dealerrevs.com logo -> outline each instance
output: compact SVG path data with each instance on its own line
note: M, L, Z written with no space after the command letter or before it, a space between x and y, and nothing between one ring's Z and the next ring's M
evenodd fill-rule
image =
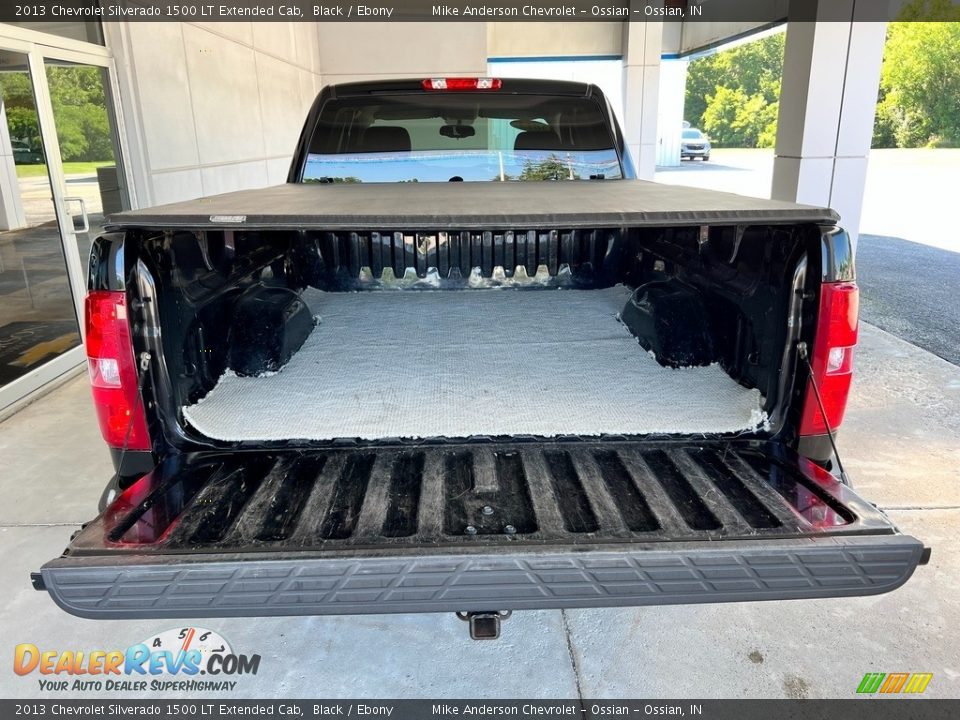
M235 654L225 639L216 632L204 628L188 627L168 630L124 649L58 650L42 649L32 643L21 643L15 647L13 670L20 676L37 675L40 690L59 692L93 691L122 692L157 691L163 692L216 691L233 691L239 681L230 678L245 675L256 675L262 657L258 654Z

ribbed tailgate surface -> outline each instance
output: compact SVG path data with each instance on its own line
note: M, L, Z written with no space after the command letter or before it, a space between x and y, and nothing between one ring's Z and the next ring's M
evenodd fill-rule
M211 454L176 457L126 491L103 515L86 527L71 544L72 554L324 550L372 548L477 547L779 538L848 534L881 534L895 532L886 517L824 471L775 444L750 442L700 445L573 441L569 442L372 447L294 452Z
M904 584L927 554L919 540L898 533L885 516L823 471L772 443L697 445L578 441L547 443L525 443L343 448L325 451L203 455L175 458L128 490L75 538L67 554L44 565L33 581L67 612L90 618L224 617L636 606L861 596L889 592Z

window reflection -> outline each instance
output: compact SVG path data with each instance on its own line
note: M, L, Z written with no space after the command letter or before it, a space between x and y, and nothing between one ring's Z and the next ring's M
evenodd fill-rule
M63 252L61 237L53 202L45 151L42 143L33 87L25 55L0 51L0 203L0 387L18 379L79 344L80 338Z

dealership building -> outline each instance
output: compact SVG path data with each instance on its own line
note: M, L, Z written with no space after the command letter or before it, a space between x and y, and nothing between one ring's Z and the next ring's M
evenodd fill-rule
M782 23L756 22L298 22L122 23L86 21L0 23L0 418L83 368L82 319L87 250L111 212L284 182L295 142L310 104L326 84L395 77L471 76L538 77L595 82L605 91L617 113L639 177L652 180L656 165L678 164L686 66L689 59L786 23L787 37L771 196L834 207L850 232L857 233L885 34L885 23L858 21L852 0L821 0L830 21L787 22L790 1L778 2Z

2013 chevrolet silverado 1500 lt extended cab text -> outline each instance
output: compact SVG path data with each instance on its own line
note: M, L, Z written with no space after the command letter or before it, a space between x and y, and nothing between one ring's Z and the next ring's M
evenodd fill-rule
M515 610L854 596L887 592L904 583L928 552L830 471L836 463L830 435L842 422L857 335L857 292L850 241L831 210L636 180L610 105L595 87L576 83L500 79L435 78L326 87L308 114L286 184L116 214L90 256L85 342L97 413L119 468L98 516L33 578L65 611L93 618Z

